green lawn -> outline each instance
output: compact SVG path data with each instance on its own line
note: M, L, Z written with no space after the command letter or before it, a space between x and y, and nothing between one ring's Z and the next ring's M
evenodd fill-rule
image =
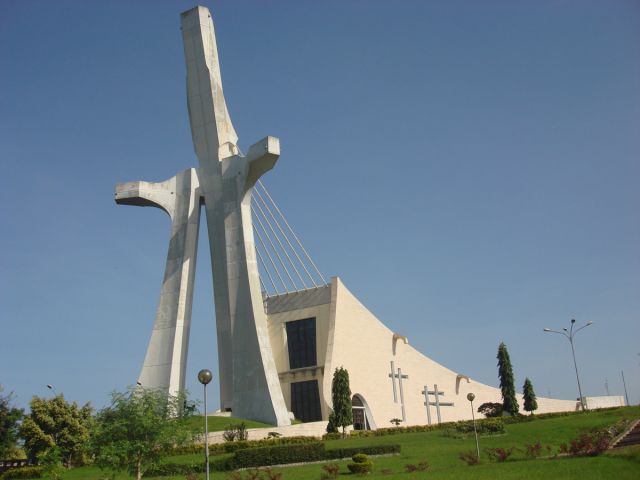
M264 428L272 426L272 425L262 423L254 421L230 417L213 416L209 415L207 420L208 426L208 430L211 432L224 430L231 424L235 425L244 422L247 428ZM199 415L189 419L189 426L192 432L197 433L204 433L204 417Z
M595 457L573 457L527 459L522 451L518 449L506 463L489 463L483 449L497 447L524 449L525 445L540 442L544 447L549 446L556 451L560 443L567 442L583 431L593 428L608 426L624 418L640 418L640 407L629 407L620 409L586 413L508 425L506 434L480 438L482 465L468 466L458 458L459 452L476 450L473 435L460 438L446 436L440 431L327 441L327 449L339 447L396 443L402 445L402 454L395 456L374 458L374 472L366 478L393 479L501 479L538 479L542 480L571 479L589 480L612 479L620 480L640 478L640 448L632 448ZM322 473L322 466L317 464L274 469L283 474L282 480L318 480ZM71 480L76 479L97 480L107 477L92 467L83 467L68 472L64 478ZM430 466L427 472L405 473L405 465L416 464L423 461L428 462ZM202 455L185 455L179 459L186 462L202 460ZM211 479L228 479L228 474L211 471ZM346 467L347 461L342 461L340 475L351 477ZM158 480L184 480L184 476L157 477ZM129 479L126 475L116 479ZM174 457L170 460L175 462L179 458Z

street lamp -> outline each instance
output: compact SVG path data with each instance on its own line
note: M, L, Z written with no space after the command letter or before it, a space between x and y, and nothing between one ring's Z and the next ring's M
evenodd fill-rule
M480 455L478 438L475 419L473 403L474 398L475 400L475 395L472 393L468 393L467 398L470 402L471 406L472 418L473 422L475 439L477 452L477 456L478 462L480 459Z
M198 376L197 376L200 383L203 384L204 394L204 406L205 428L205 453L206 475L206 480L209 480L210 476L209 469L209 460L208 437L208 429L207 406L206 387L208 383L210 383L213 377L211 371L207 369L203 369L199 371Z
M47 388L53 392L55 397L57 397L57 393L53 386L51 384L47 384Z
M571 325L570 329L564 328L563 327L563 331L558 331L547 328L542 329L545 332L556 333L561 334L569 340L571 347L576 375L579 393L579 397L582 411L586 410L584 399L582 394L581 387L575 355L573 340L576 333L581 330L593 324L592 320L588 322L580 328L577 328L574 332L575 319L571 319Z

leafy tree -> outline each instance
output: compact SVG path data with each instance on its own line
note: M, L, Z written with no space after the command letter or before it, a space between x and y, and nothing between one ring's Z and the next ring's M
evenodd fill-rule
M487 402L482 404L478 407L478 412L485 415L485 417L489 418L494 417L498 417L502 416L503 410L503 405L500 403Z
M533 414L533 411L537 410L538 407L537 402L536 395L533 388L531 381L526 377L523 387L524 406L524 410Z
M502 341L499 346L497 357L498 363L500 386L503 402L503 411L507 414L512 415L516 415L520 409L516 398L513 373L512 367L509 355L505 344Z
M165 452L175 446L181 446L191 439L187 420L182 407L184 403L183 398L169 395L163 390L137 388L123 393L116 392L112 393L112 404L97 414L97 425L93 436L92 443L96 463L100 468L113 471L125 471L140 480L145 471L157 464Z
M87 459L86 448L90 435L92 420L92 408L88 403L80 408L75 402L71 404L66 401L63 395L58 395L53 398L47 399L34 396L30 403L31 413L25 418L20 427L19 434L24 441L24 447L30 460L35 460L40 456L50 457L54 454L64 466L68 468L86 463Z
M342 367L335 369L332 382L332 403L335 427L342 427L342 432L343 438L346 434L346 426L353 424L353 418L351 396L348 371Z
M20 422L23 417L24 413L23 409L16 408L11 406L13 394L11 392L7 395L2 395L3 388L0 384L0 457L5 459L15 457L17 453L17 442L19 426Z

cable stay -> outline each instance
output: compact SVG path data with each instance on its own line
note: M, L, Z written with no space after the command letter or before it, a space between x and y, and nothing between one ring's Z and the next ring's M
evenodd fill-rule
M328 283L317 267L304 247L299 237L295 232L261 180L254 185L251 206L255 244L261 287L266 298L311 289L320 288Z

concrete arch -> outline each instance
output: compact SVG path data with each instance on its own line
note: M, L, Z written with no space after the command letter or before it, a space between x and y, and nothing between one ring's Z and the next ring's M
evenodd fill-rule
M366 424L368 424L368 429L375 430L377 427L370 409L368 404L365 399L361 394L356 393L352 397L352 407L355 409L363 409L365 416L366 420Z

